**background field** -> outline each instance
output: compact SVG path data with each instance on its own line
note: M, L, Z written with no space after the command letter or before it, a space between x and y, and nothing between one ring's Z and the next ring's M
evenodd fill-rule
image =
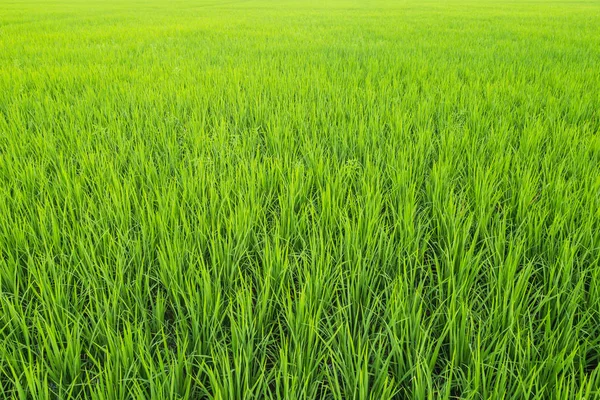
M541 2L475 1L203 1L0 1L0 398L92 398L96 399L165 398L264 399L599 398L600 387L600 1Z

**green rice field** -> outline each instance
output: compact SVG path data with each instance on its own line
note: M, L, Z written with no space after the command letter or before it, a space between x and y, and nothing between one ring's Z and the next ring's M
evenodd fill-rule
M0 399L339 399L600 399L600 1L418 0L0 0Z

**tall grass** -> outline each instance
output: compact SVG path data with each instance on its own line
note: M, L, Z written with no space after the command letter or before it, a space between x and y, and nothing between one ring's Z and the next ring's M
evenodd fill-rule
M0 397L21 399L80 398L93 399L170 398L405 399L462 398L593 399L600 394L600 2L431 2L375 0L172 2L0 1Z

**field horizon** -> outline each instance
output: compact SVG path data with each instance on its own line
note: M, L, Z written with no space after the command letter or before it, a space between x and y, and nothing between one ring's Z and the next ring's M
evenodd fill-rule
M0 399L592 399L600 397L600 1L488 1L294 0L0 1Z

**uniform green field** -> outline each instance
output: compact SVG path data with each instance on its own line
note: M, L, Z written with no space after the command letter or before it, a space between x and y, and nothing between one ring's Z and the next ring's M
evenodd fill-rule
M0 1L0 399L589 399L600 398L600 1L236 0L66 1Z

